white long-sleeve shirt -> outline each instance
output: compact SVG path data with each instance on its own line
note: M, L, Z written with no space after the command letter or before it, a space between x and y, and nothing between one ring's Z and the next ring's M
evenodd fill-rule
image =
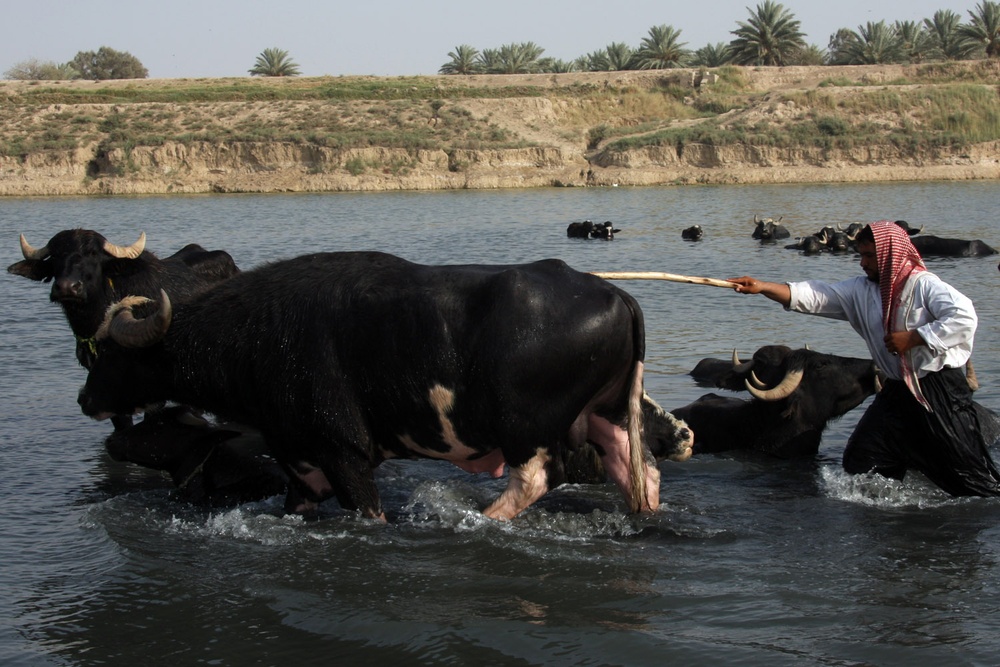
M905 318L905 330L917 330L927 345L913 348L910 352L911 365L919 377L946 367L962 367L971 356L978 320L971 300L935 275L928 272L917 282ZM899 358L890 354L885 346L879 285L863 276L834 283L810 281L788 283L791 293L790 310L848 321L864 339L877 366L892 379L901 379Z

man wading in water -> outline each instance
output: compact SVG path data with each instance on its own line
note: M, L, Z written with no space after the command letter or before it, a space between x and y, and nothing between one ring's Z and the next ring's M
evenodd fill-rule
M1000 496L1000 473L990 457L973 404L964 369L972 352L977 317L971 300L928 271L906 232L892 221L871 222L856 238L861 267L866 275L835 283L812 281L785 283L763 282L747 276L733 279L737 293L762 294L788 309L848 321L864 339L875 362L888 378L850 437L843 458L844 469L851 474L871 472L901 480L909 468L917 469L950 495Z

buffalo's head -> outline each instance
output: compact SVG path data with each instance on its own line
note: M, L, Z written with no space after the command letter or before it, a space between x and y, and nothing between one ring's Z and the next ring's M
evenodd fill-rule
M136 260L144 254L145 234L141 234L138 240L130 246L117 246L95 231L77 229L61 231L54 236L41 248L33 248L22 233L20 237L21 251L24 259L9 266L7 272L36 281L51 282L50 301L60 303L74 333L80 339L88 339L93 336L104 310L113 298L115 283L139 270Z
M742 365L742 373L730 375L730 382L742 375L743 387L758 400L782 405L784 413L817 425L841 416L861 403L880 388L878 372L872 360L820 353L806 348L793 350L783 346L764 346L758 350L750 361ZM734 364L739 361L734 350Z
M162 379L169 376L169 367L164 355L160 354L157 345L167 332L172 318L172 307L166 293L161 291L161 299L158 303L144 297L126 297L109 308L96 336L97 354L88 374L87 381L77 398L83 413L100 420L115 415L131 414L150 404L162 401ZM146 311L146 317L136 317L136 310Z
M781 224L782 216L775 220L772 218L760 219L755 215L754 219L755 227L752 238L764 241L771 241L782 238L786 238L790 236L790 231Z
M50 297L53 302L85 301L104 280L107 265L125 260L134 260L144 252L146 238L144 232L132 246L121 246L113 244L102 235L92 230L75 229L62 231L53 236L45 246L36 249L29 244L24 235L20 235L20 245L24 259L8 267L8 272L37 281L53 282Z

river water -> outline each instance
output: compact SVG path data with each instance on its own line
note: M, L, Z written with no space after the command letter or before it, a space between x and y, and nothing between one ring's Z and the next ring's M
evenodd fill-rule
M214 512L174 502L162 475L108 459L101 444L111 426L84 418L74 400L85 375L74 359L72 336L46 286L8 275L0 281L0 470L0 665L281 665L285 664L598 665L728 664L763 665L995 665L1000 658L1000 500L948 498L916 475L900 483L843 474L839 457L862 408L830 425L816 461L784 462L721 454L662 464L662 509L653 516L630 517L613 486L561 486L509 525L485 520L478 513L506 484L438 462L389 462L376 472L390 524L366 523L326 502L319 522L282 516L280 498ZM19 260L18 233L38 247L62 228L90 227L123 244L147 232L148 248L164 256L191 242L229 250L242 268L315 250L385 250L424 263L510 263L558 256L581 270L650 270L724 278L744 274L775 280L846 278L860 272L854 256L808 256L751 240L753 215L782 217L794 235L810 234L826 224L901 218L941 236L980 238L1000 248L1000 183L945 183L573 189L310 195L0 199L0 238L7 241L6 265ZM786 312L768 300L711 287L659 282L622 283L642 304L647 322L647 389L665 408L678 407L707 392L685 375L699 359L779 343L850 356L867 356L861 340L843 323ZM994 258L928 260L930 268L974 299L981 319L974 359L981 383L978 402L1000 411L1000 273ZM568 222L612 220L622 231L612 243L566 239ZM703 242L682 242L679 231L694 223L706 228Z

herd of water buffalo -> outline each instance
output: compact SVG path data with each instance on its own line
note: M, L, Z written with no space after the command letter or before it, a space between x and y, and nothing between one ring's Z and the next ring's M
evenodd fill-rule
M906 221L899 220L895 223L905 229L910 236L913 244L922 256L955 257L976 257L997 254L996 250L980 240L966 240L922 234L923 228L912 229ZM865 227L864 223L856 222L847 225L825 226L813 234L796 238L784 248L798 250L806 254L815 254L823 252L841 253L854 251L855 236ZM776 221L772 218L760 219L755 215L755 228L751 237L765 243L791 239L791 232L781 222L781 216Z
M996 250L981 240L966 240L922 234L923 228L912 229L906 221L895 221L908 232L914 245L923 256L953 257L976 257L998 254ZM795 238L783 246L787 249L798 250L805 254L817 254L825 252L838 253L854 252L855 236L865 227L864 223L854 222L847 225L824 226L815 233ZM778 218L761 218L755 214L753 222L755 226L751 236L763 243L774 243L792 239L792 233L782 222L783 216ZM613 240L615 234L622 230L613 228L613 223L609 221L600 224L588 220L581 222L571 222L567 229L567 237L576 238ZM705 236L705 230L698 224L682 229L682 239L688 241L701 241Z
M694 454L743 449L780 457L815 457L826 425L860 404L880 388L873 362L780 346L762 346L748 359L704 359L690 374L703 385L749 394L749 398L708 393L689 405L666 411L643 391L644 329L642 310L627 292L554 259L514 266L425 266L376 252L315 253L241 271L229 253L192 244L162 259L145 248L145 234L130 246L116 245L94 230L62 230L38 249L21 236L22 259L8 267L8 273L51 284L50 299L60 305L77 341L76 356L89 375L77 401L87 416L112 419L115 429L104 442L110 457L169 473L179 500L222 506L286 493L285 510L309 515L328 497L366 517L384 518L372 471L386 458L430 458L450 461L467 472L509 473L507 488L483 513L497 519L511 519L559 483L616 482L632 511L653 510L659 505L659 460L684 460ZM567 236L611 239L619 230L610 223L570 225ZM789 235L779 221L757 220L753 237L763 241ZM849 242L857 231L826 228L812 238L827 245L842 234ZM978 254L994 251L978 241L964 242Z

